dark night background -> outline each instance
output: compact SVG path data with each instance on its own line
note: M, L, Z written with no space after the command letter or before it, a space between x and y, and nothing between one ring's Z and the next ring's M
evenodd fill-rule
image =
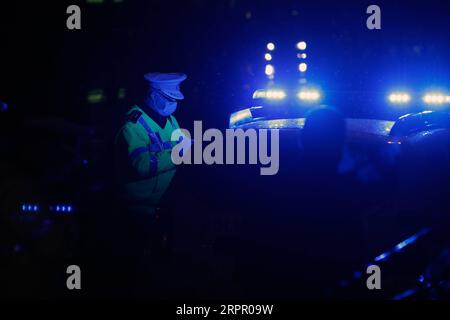
M67 2L33 2L2 10L3 33L2 62L2 96L28 112L59 114L79 122L98 121L92 114L98 111L104 119L105 113L97 110L105 107L108 113L119 106L134 104L142 86L142 74L148 70L182 71L190 76L184 88L189 93L179 116L191 119L200 118L217 127L225 125L228 114L239 106L246 105L254 88L260 86L263 79L263 55L266 42L271 41L284 46L286 50L300 39L308 41L310 72L308 77L322 86L328 103L336 105L347 113L368 117L376 117L384 111L376 103L393 86L402 85L419 90L435 85L444 86L448 83L448 42L446 33L450 9L446 1L382 1L382 30L371 32L364 26L367 16L365 10L371 1L129 1L115 2L106 0L100 4L79 2L82 12L82 30L70 31L65 27ZM86 105L87 92L99 88L105 92L105 101L97 106ZM126 88L125 101L117 101L118 88ZM340 99L351 97L357 106L342 103ZM40 108L33 106L37 100Z
M25 201L67 201L78 205L80 213L73 221L53 221L60 229L48 243L34 243L32 250L41 261L44 274L51 274L51 252L59 252L57 266L85 259L84 248L95 251L96 242L104 241L99 225L108 224L108 211L114 206L110 192L112 147L113 140L127 107L141 103L145 87L142 74L152 71L186 73L188 78L181 87L186 99L179 104L176 115L181 127L192 128L193 120L202 120L204 128L226 129L231 112L250 106L252 92L265 84L263 57L266 43L272 41L287 55L297 41L304 40L308 43L308 81L320 86L324 94L324 102L342 111L343 116L394 120L405 112L386 105L386 94L393 88L408 88L418 95L431 88L446 89L450 84L450 45L447 37L450 26L450 5L448 1L324 1L189 0L143 1L124 0L84 1L63 1L2 2L0 6L0 100L8 103L8 110L0 113L1 155L2 161L0 199L5 231L2 240L6 243L12 233L27 238L27 229L16 228L6 217L16 204ZM278 200L293 194L297 184L290 176L290 172L297 169L294 160L281 159L279 178L258 176L259 168L246 166L186 166L178 172L165 201L177 207L176 235L181 267L174 282L180 286L179 297L189 293L193 297L228 297L234 292L231 284L233 261L213 256L213 240L234 234L233 223L240 221L242 212L257 218L265 203L254 204L263 197L275 211L277 204L268 200L271 196ZM355 194L355 210L384 202L392 187L389 183L393 177L389 175L383 181L366 187L371 197ZM382 29L371 31L366 28L366 7L378 3L382 12ZM66 9L72 3L81 7L81 30L68 30ZM279 72L281 81L288 82L292 73L289 66ZM15 271L21 278L28 264L17 262L22 268ZM295 210L297 203L293 201L279 208ZM38 282L29 296L35 295L43 285ZM41 247L49 250L50 254L41 253ZM354 200L349 190L344 196ZM21 295L21 285L14 294Z

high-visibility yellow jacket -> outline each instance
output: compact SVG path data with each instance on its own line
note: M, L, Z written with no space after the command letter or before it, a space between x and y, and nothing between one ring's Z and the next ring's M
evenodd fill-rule
M171 152L173 147L177 142L171 142L172 132L180 127L173 116L168 117L163 129L141 109L137 106L133 106L127 114L127 120L124 126L120 130L115 140L116 152L116 169L119 181L121 187L120 196L129 205L131 210L153 213L159 202L174 176L176 168L171 159Z

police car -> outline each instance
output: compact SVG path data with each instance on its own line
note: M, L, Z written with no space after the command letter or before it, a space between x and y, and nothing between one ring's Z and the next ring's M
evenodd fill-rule
M326 94L319 84L313 83L307 78L308 68L308 46L306 41L300 41L295 44L296 54L296 61L289 60L290 66L283 65L281 60L282 71L278 72L277 64L275 62L278 54L276 44L272 42L267 42L264 54L264 73L267 81L265 87L254 90L252 97L253 105L232 113L229 119L229 128L281 129L285 130L302 129L304 125L307 112L316 108L324 103ZM439 128L450 128L450 115L446 107L450 105L450 93L444 90L418 91L416 93L406 90L389 91L387 87L384 99L386 105L404 110L404 113L399 118L391 120L362 118L347 118L347 130L349 139L364 140L368 139L388 143L401 143L401 139L418 132ZM278 74L287 71L289 75L278 80ZM333 101L325 101L333 105Z

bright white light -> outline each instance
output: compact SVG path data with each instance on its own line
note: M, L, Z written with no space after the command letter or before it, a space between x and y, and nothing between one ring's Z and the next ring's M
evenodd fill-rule
M300 42L298 42L297 45L297 49L300 50L305 50L307 46L306 42L302 41Z
M285 98L287 96L286 95L285 91L281 90L256 90L253 95L253 99L262 98L274 100L280 100Z
M267 48L269 51L273 51L275 48L275 47L274 43L270 42L267 44Z
M406 93L402 92L393 92L395 93L391 93L388 97L388 101L389 99L390 103L397 104L404 104L408 103L411 99L410 95Z
M300 63L299 66L299 71L301 72L305 72L307 69L307 64L305 63Z
M265 66L265 73L267 76L271 76L275 73L275 69L274 69L273 65L269 64Z
M432 104L436 105L443 104L450 101L449 97L444 95L440 93L427 93L423 98L424 103L428 104Z
M264 57L266 61L268 61L272 60L272 55L270 53L266 53Z
M286 95L284 91L278 90L270 90L266 92L266 98L269 99L281 99L285 98Z
M316 90L300 90L302 91L298 92L297 96L300 100L307 101L316 101L320 99L320 93Z

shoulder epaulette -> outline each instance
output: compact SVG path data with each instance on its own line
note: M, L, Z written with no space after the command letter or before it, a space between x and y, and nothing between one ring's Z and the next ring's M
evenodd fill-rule
M133 110L132 112L127 115L126 120L130 122L137 123L138 119L141 117L142 113L141 111L137 110Z

